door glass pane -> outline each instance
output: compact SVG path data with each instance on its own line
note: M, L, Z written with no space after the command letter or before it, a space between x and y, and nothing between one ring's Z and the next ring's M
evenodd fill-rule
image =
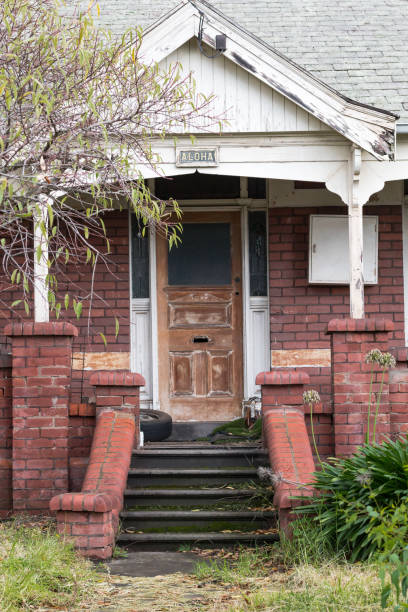
M141 230L134 214L132 217L132 242L131 246L132 250L132 298L137 299L150 297L149 284L149 238L147 229L144 236L141 235Z
M169 285L206 286L231 285L230 224L226 223L187 223L183 225L182 242L178 247L172 247L169 253L168 276Z

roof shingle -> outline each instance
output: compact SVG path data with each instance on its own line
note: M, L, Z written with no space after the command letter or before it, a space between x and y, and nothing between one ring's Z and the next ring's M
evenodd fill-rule
M401 115L400 123L408 122L408 0L285 0L213 0L211 4L295 62L343 94L357 101L375 106ZM128 27L139 25L146 28L179 2L170 0L99 0L101 12L100 23L119 34Z

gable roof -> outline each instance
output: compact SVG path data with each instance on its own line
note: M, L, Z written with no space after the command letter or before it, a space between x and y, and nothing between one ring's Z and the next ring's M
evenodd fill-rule
M223 54L227 58L316 118L380 160L390 160L394 158L395 116L389 112L357 103L343 96L251 34L221 13L204 0L182 0L182 2L145 31L142 46L142 58L148 62L153 61L160 62L194 36L201 34L203 42L214 48L217 34L225 34L227 38L227 47Z
M408 124L408 11L407 0L326 0L212 0L212 4L283 54L344 95L364 103L388 110L401 116L400 122ZM99 0L102 24L109 27L118 34L131 25L148 26L177 4L176 0Z

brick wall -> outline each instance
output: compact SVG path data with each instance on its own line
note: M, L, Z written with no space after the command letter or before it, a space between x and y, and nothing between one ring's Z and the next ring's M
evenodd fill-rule
M269 242L271 329L271 350L330 349L330 339L326 332L329 321L334 318L349 317L349 286L324 286L308 285L309 220L310 214L346 214L346 207L301 207L297 208L274 208L269 210ZM377 285L365 287L366 315L386 317L394 322L395 328L389 341L395 346L404 346L404 321L402 247L402 217L401 206L365 206L364 214L379 215L379 281ZM322 401L322 416L315 416L315 430L318 439L319 451L324 455L334 453L333 438L327 431L332 410L331 385L331 367L311 367L304 370L310 375L310 387L319 391ZM306 416L310 431L310 423Z
M390 435L394 438L408 433L408 348L391 348L390 351L397 359L397 367L389 371L389 391L390 413Z
M12 478L13 510L18 511L36 512L48 510L49 501L55 494L68 490L68 418L69 390L71 375L71 351L72 339L78 332L70 323L27 323L10 323L3 332L12 339L12 403L13 409L12 438Z
M349 315L349 286L315 286L308 283L309 218L311 214L346 214L345 207L309 208L275 208L270 210L269 218L270 286L271 321L271 349L330 348L330 341L326 333L327 324L331 319ZM365 287L367 316L378 315L394 321L395 330L391 339L395 345L404 345L403 318L402 219L401 207L395 206L368 206L364 208L365 214L379 215L379 281L377 285Z
M97 263L94 277L95 285L95 293L90 321L90 335L88 339L88 316L89 302L84 299L82 316L78 321L70 308L67 313L63 307L59 320L74 323L79 331L79 336L74 341L73 352L102 352L106 350L116 352L129 352L129 236L128 211L112 211L105 216L105 224L111 248L109 271L103 263ZM66 269L67 279L60 281L59 286L62 302L66 292L76 292L83 298L88 295L93 269L89 266L77 266L70 261ZM90 397L92 392L88 381L90 373L85 372L83 384L82 383L82 370L73 371L72 402L80 402L81 396ZM16 289L11 287L0 277L0 289L2 293L2 304L10 304L22 296ZM32 311L27 318L22 303L14 308L15 313L14 320L32 320ZM3 326L10 321L10 311L6 307L0 306L0 324L3 320ZM118 318L120 323L119 335L115 338L115 314ZM106 349L100 332L105 335L108 345ZM103 252L107 246L102 241L99 246Z
M12 399L11 356L0 355L0 516L8 511L12 509L12 494L11 490L12 470Z
M106 227L111 246L110 265L109 271L103 263L97 264L94 278L95 284L95 294L90 321L91 333L89 340L87 334L88 322L87 318L88 310L88 302L84 301L82 318L77 321L72 312L63 313L63 317L74 322L80 333L73 346L73 352L103 352L107 350L113 352L129 352L129 317L130 313L129 274L129 238L128 211L116 211L108 214L105 220ZM81 370L73 370L73 381L71 393L71 401L78 402L84 398L93 396L93 391L89 383L89 378L92 372L85 372L83 381L83 375ZM70 280L83 287L83 296L88 292L91 280L91 268L70 271ZM118 337L115 336L115 315L119 320L120 325ZM108 344L106 349L100 333L104 334ZM78 427L89 427L86 422L78 423ZM61 286L61 292L65 292L66 287ZM72 432L75 435L74 428Z

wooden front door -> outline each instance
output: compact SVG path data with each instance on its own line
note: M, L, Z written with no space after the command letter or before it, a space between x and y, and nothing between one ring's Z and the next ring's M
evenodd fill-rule
M175 421L193 420L206 421L228 420L240 415L243 392L242 317L242 282L240 214L236 212L210 212L206 213L186 213L183 217L182 244L169 252L167 241L161 237L157 241L158 324L159 336L159 380L160 408L170 413Z

